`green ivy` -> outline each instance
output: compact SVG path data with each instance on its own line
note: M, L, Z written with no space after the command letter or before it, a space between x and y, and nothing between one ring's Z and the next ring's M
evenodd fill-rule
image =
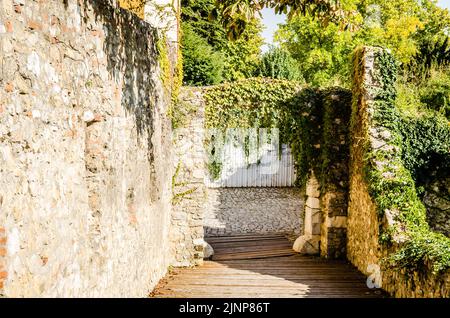
M430 177L438 170L446 171L450 171L450 127L446 118L435 112L431 112L418 117L404 117L400 123L399 128L403 146L402 159L405 166L411 173L417 184L424 185L430 181Z
M254 78L225 84L207 88L204 95L206 104L205 113L205 128L215 128L223 131L228 128L279 128L280 134L280 144L290 144L296 167L297 175L296 185L300 186L304 185L312 169L319 175L326 175L329 171L323 162L329 163L348 158L348 143L345 139L340 148L335 142L335 127L345 127L341 133L347 134L350 114L351 92L341 88L333 88L322 90L300 86L300 82L263 78ZM220 175L221 164L211 160L208 165L211 177L216 178ZM207 147L210 154L220 150L213 147ZM338 117L342 117L342 124L337 124L333 121ZM322 146L323 140L327 140L325 148ZM207 146L212 145L207 140ZM328 121L324 123L325 116ZM323 129L328 126L328 130Z
M215 129L223 134L227 128L271 128L276 127L280 128L280 143L288 143L291 137L287 129L283 129L284 125L289 124L286 119L286 111L285 107L301 88L300 83L294 81L257 78L252 78L230 83L223 84L206 88L204 96L205 104L205 127L208 129ZM219 177L222 168L221 164L211 159L208 165L211 176L215 179ZM212 143L210 135L206 142L208 151L210 155L220 151L220 142ZM249 136L243 136L247 143L249 142ZM247 144L243 145L248 148ZM217 137L215 134L213 138Z
M367 152L367 164L365 168L365 173L371 195L375 201L378 209L381 225L386 210L397 211L396 216L397 225L392 228L383 229L380 225L380 241L389 245L394 243L393 238L396 233L404 235L405 242L387 258L391 265L410 270L416 270L431 265L434 273L440 273L450 267L450 239L441 234L432 232L426 220L426 210L418 195L415 181L437 161L444 162L448 165L449 139L450 133L448 125L443 118L439 118L436 114L419 118L404 118L395 106L396 93L395 84L397 65L389 52L381 49L375 52L375 78L381 85L370 92L374 95L374 110L373 119L375 126L384 128L390 135L386 140L386 146L379 149L372 149ZM435 160L440 156L448 156L443 160Z

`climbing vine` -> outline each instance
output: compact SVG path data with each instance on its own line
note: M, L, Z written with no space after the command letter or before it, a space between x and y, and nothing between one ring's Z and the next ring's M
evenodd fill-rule
M418 195L415 179L419 177L422 169L429 167L433 153L444 155L450 151L449 138L449 128L442 119L435 117L425 117L417 119L406 119L395 107L395 100L396 96L395 83L397 63L388 52L381 49L375 52L375 80L382 85L371 89L370 93L374 96L373 108L374 112L372 120L380 136L381 145L376 149L370 147L369 140L366 149L366 157L365 174L371 195L374 199L379 212L380 224L380 241L390 247L401 236L401 247L388 256L386 260L392 265L409 270L416 270L430 264L434 273L440 273L450 267L450 239L441 234L432 232L426 220L426 210ZM388 211L394 212L394 224L383 228L383 218ZM362 66L355 65L355 70Z
M343 147L336 149L336 145L332 142L328 142L325 148L320 146L324 139L335 140L331 127L342 124L335 124L335 109L343 119L342 125L347 132L351 98L351 94L348 90L337 88L322 90L304 87L295 81L255 78L224 84L207 88L204 95L206 105L205 110L205 125L207 129L214 129L220 133L213 134L207 138L207 145L208 153L219 153L225 141L219 134L228 128L279 128L279 144L286 144L290 146L293 154L297 173L296 185L302 186L306 183L309 173L313 170L320 174L324 170L324 175L329 171L321 162L334 162L337 156L348 155L348 150ZM218 160L210 160L208 165L210 174L213 178L217 178L220 174L222 166ZM251 141L256 139L251 136L244 136L244 149L248 149ZM327 132L331 136L324 136L324 126L330 128ZM324 113L328 115L327 119L331 122L323 123ZM222 138L217 142L216 138Z
M178 179L182 168L182 164L183 163L179 162L176 167L174 173L172 177L172 204L175 205L179 204L184 198L189 198L189 195L193 193L197 190L197 187L192 187L186 190L179 192L178 191L179 188L185 188L190 183L183 181L179 181Z
M204 93L205 107L205 127L210 133L206 141L206 147L211 158L208 163L208 168L211 176L214 180L219 177L222 168L222 164L215 155L221 152L222 147L225 142L225 131L229 128L280 128L283 126L284 116L282 105L286 104L289 100L293 98L301 88L299 83L293 81L262 79L264 78L253 78L206 88ZM250 136L241 136L244 141L244 148L249 149ZM289 137L282 134L280 143L286 142Z

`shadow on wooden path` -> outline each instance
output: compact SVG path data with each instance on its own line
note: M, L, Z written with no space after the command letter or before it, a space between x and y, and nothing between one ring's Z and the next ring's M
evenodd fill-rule
M346 261L334 260L328 260L317 257L299 255L291 249L292 244L283 234L272 234L270 235L245 235L221 237L211 237L206 239L214 248L215 254L211 260L205 261L203 266L192 268L176 268L162 280L152 293L150 297L165 298L169 297L188 298L294 298L324 297L331 298L368 298L387 297L381 290L369 289L366 284L366 277Z

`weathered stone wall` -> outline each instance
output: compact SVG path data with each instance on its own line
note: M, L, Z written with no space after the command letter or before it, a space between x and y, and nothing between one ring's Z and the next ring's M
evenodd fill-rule
M204 134L204 110L201 91L194 88L183 88L179 97L180 102L186 103L190 106L182 109L192 110L183 114L183 123L174 132L174 160L175 172L173 182L173 190L174 194L171 235L172 254L175 258L172 264L178 266L188 266L201 264L203 257L203 217L206 206L206 189L204 185L205 161L205 153L203 144Z
M383 127L378 127L373 120L373 115L377 104L374 99L374 88L381 87L375 76L377 71L375 63L375 55L383 49L365 47L355 55L359 58L354 62L357 67L354 80L355 85L354 90L359 93L355 95L352 118L352 130L349 201L347 229L347 257L355 266L392 295L396 297L450 297L450 277L448 272L440 276L434 275L431 268L420 271L409 272L388 266L383 260L402 245L401 232L395 239L396 243L389 247L380 243L380 226L384 227L397 221L388 213L391 211L385 211L384 221L380 221L376 204L370 193L365 174L367 167L367 152L389 147L392 152L396 153L394 147L385 144L390 135ZM380 161L377 166L370 169L377 169L387 163ZM389 164L389 158L383 158Z
M255 233L284 233L298 236L301 232L303 227L303 205L304 203L301 191L296 188L208 188L207 194L208 200L205 212L204 219L205 236L217 236L234 234Z
M306 201L304 205L304 218L302 235L297 238L292 248L299 253L311 255L320 254L321 234L321 227L323 214L320 197L321 196L320 185L313 171L312 172L306 184Z
M4 228L0 226L0 296L1 294L2 296L3 292L4 283L7 277L6 264L5 260L6 252L6 233ZM1 200L0 203L1 205Z
M350 149L350 142L349 133L351 109L352 96L351 92L344 89L335 88L324 91L323 102L323 124L322 151L321 180L322 184L321 191L320 203L322 210L321 241L321 256L329 258L344 258L346 254L347 234L347 214L348 206L349 176L349 166L348 162Z
M169 263L169 240L172 163L171 157L170 124L166 116L168 102L161 80L157 46L157 31L127 11L117 8L115 1L68 0L47 1L2 0L0 4L0 33L1 41L0 64L0 231L4 228L7 236L6 251L2 247L4 239L0 232L0 282L5 296L145 296L164 274Z
M306 196L304 230L304 234L297 239L292 248L303 254L319 254L323 257L330 258L344 258L346 254L346 236L348 197L348 179L349 169L348 165L349 151L349 131L352 95L349 90L336 87L322 90L320 94L320 102L316 106L315 112L322 114L321 118L310 123L315 127L316 141L313 157L314 161L306 185Z
M427 210L427 220L433 230L441 233L450 238L450 172L448 176L437 176L433 181L426 185L423 200L425 206Z

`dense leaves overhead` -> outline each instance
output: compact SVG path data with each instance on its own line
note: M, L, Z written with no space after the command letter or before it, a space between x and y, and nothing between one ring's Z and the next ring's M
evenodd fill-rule
M211 13L211 17L220 20L223 25L227 30L227 34L229 38L234 39L240 36L244 31L248 23L264 8L273 8L276 13L286 13L290 18L298 14L304 15L308 14L317 18L325 24L332 22L338 23L348 27L352 26L349 18L352 16L354 7L352 0L254 0L216 0L216 8Z
M184 83L188 85L206 85L215 84L225 81L232 81L245 78L252 76L258 64L260 56L260 48L263 41L260 35L262 28L259 19L253 19L247 24L247 28L240 38L235 41L230 41L227 37L226 32L222 25L216 20L209 19L209 15L214 8L214 0L182 0L182 26L183 32L182 47L185 63L184 74L185 72ZM205 80L199 82L196 74L198 69L196 65L201 62L195 52L196 50L209 51L210 53L201 55L212 68L208 67ZM198 48L198 38L204 39L202 45ZM213 74L212 78L209 74Z
M320 86L327 85L348 85L350 72L349 61L354 48L360 45L382 46L390 49L397 60L402 63L402 68L409 71L408 80L415 77L422 80L422 69L429 70L432 66L448 64L450 51L448 38L450 29L450 15L448 11L438 7L435 1L425 0L355 0L353 4L357 9L353 11L352 19L357 27L351 30L343 30L339 24L331 22L325 25L310 14L293 16L284 24L280 28L276 35L276 39L283 48L287 49L298 62L303 75L307 83Z
M283 49L275 47L273 47L263 55L258 67L256 71L256 75L262 77L266 77L276 79L283 79L300 81L304 81L297 62L290 54L289 52Z

